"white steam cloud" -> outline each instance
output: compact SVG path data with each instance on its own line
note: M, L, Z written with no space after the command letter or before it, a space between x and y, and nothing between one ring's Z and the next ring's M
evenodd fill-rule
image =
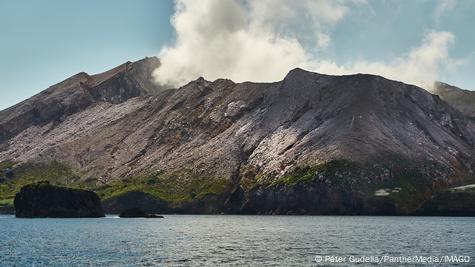
M458 65L462 64L462 60L455 60L450 57L448 51L450 46L454 41L454 36L450 32L440 31L433 31L426 34L425 38L419 46L414 48L407 54L394 59L390 62L379 62L357 61L348 66L339 66L332 62L320 62L315 71L336 74L367 73L380 75L390 79L399 80L420 86L427 89L432 89L433 83L439 77L441 70L451 70Z
M439 25L443 17L447 12L455 7L457 3L456 0L439 0L433 14L435 23L437 25Z
M175 86L182 85L200 76L213 80L219 78L229 78L237 82L248 81L280 81L291 68L299 67L313 71L330 74L371 73L427 87L437 78L441 71L455 66L459 63L450 57L448 51L450 46L454 41L454 36L450 32L436 31L428 32L420 44L407 53L388 62L355 61L344 65L339 65L334 62L315 58L319 51L331 45L331 29L347 15L351 8L367 4L364 0L336 0L332 1L322 0L261 0L257 1L241 0L176 0L172 23L177 35L176 41L173 45L163 48L159 56L163 65L153 73L158 83Z

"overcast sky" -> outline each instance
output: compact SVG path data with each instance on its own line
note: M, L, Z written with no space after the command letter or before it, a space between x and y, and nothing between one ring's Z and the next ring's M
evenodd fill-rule
M453 1L417 0L413 1L355 0L342 1L304 0L299 1L283 0L202 0L198 1L180 0L175 2L164 0L45 0L0 0L0 109L10 106L78 72L99 73L127 61L133 61L147 56L158 55L163 61L163 67L154 73L158 82L180 84L200 76L212 80L219 77L230 78L238 82L246 80L265 81L280 80L290 68L299 67L330 74L373 73L423 86L437 79L467 89L475 89L475 15L475 1L467 0Z

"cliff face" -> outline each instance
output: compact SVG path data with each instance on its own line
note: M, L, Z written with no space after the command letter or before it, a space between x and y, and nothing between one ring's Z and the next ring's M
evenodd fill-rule
M428 201L419 209L418 214L426 216L475 216L475 184L465 186L447 189L437 193L432 196L432 198Z
M16 217L21 218L70 218L93 217L104 217L104 214L99 197L93 192L84 190L72 189L54 186L46 182L41 182L24 186L15 197L14 204Z
M0 113L0 129L11 129L2 133L0 162L8 160L17 163L58 161L70 167L79 177L74 183L91 183L108 202L112 210L117 208L118 199L130 199L128 192L140 192L157 200L157 211L147 206L148 212L162 212L164 204L170 211L276 213L410 213L419 207L433 192L454 184L464 184L471 175L474 165L475 124L438 97L420 88L372 75L330 76L294 69L282 81L273 83L237 83L222 79L211 82L200 78L178 89L164 90L150 83L148 68L141 68L139 63L131 63L136 73L123 66L92 78L76 76L65 83L88 85L86 91L64 85L53 87L33 98ZM57 111L46 106L37 110L50 115L39 116L39 120L30 119L36 113L27 108L49 101L61 103L60 119L45 119L59 116ZM19 114L26 118L11 126L13 118ZM65 100L77 94L85 101ZM69 102L78 107L67 113Z

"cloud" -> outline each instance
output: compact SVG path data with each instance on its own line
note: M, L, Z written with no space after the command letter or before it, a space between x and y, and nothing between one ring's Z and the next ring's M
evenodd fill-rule
M438 0L433 16L434 16L434 21L437 26L440 25L441 20L445 13L456 6L457 2L456 0Z
M442 31L429 31L419 45L408 52L388 62L373 62L361 60L339 65L333 61L317 58L318 50L331 46L331 29L348 15L352 7L367 4L361 0L346 1L340 0L329 1L323 0L261 0L257 1L239 0L176 0L175 5L175 13L171 20L177 35L175 43L162 49L159 56L163 65L154 72L155 79L162 84L174 86L182 85L203 75L206 79L229 78L237 82L248 81L280 81L290 69L297 67L329 74L371 73L427 87L436 79L441 71L452 68L460 63L449 56L449 49L455 38L451 33Z
M313 63L312 55L304 49L305 43L312 47L324 47L330 44L331 40L327 30L343 18L347 12L349 4L359 4L364 1L282 0L265 0L253 1L231 0L179 0L174 3L176 11L172 19L172 24L175 29L177 36L176 42L171 46L163 48L159 56L162 62L162 66L155 74L157 80L163 84L179 85L201 76L211 79L226 77L238 81L250 80L257 81L274 81L283 77L289 69L297 66L310 67ZM309 33L296 35L296 31Z
M383 76L387 78L403 81L407 83L415 84L427 89L431 89L433 83L440 75L442 71L449 71L465 62L451 58L449 54L449 49L454 41L454 35L449 32L441 31L432 31L427 33L419 46L415 47L407 54L396 58L389 62L383 62L357 61L345 66L339 66L331 62L320 62L315 70L322 72L336 74L367 73L375 74Z

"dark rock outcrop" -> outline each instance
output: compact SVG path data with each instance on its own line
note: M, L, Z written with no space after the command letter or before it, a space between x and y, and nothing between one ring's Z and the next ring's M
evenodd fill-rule
M16 217L21 218L64 218L103 217L105 216L98 196L94 192L90 191L54 186L46 182L37 182L23 187L15 197L14 204Z
M197 214L214 214L224 212L225 208L224 200L222 196L209 195L202 198L180 203L172 203L162 200L147 193L139 191L131 191L103 200L103 206L106 213L111 214L118 214L123 211L133 209L138 207L145 212L150 214L159 213ZM230 210L228 212L234 212L236 211Z
M454 188L446 190L441 191L434 194L431 199L426 202L421 208L417 210L416 215L433 216L475 216L475 187L473 184L471 188L466 189L460 188Z
M166 202L160 200L146 193L138 191L132 191L104 200L102 204L105 211L109 214L119 214L123 211L133 209L140 206L140 209L147 213L166 213L171 211Z
M164 218L163 216L155 214L151 214L147 213L139 208L133 208L121 212L119 216L121 218Z

